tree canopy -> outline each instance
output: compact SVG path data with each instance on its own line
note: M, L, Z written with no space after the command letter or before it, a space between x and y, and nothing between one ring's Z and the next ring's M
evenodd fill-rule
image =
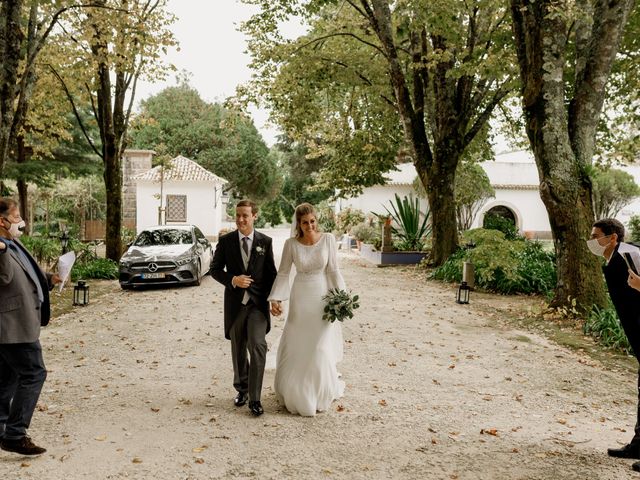
M425 0L394 2L382 0L309 1L287 0L245 0L260 7L259 13L242 27L251 37L250 48L257 79L243 91L269 104L275 110L274 119L292 137L305 143L311 155L316 151L328 159L319 176L348 194L357 193L359 188L381 182L383 173L389 170L399 158L411 160L427 192L433 217L433 263L440 264L458 247L453 190L456 168L465 150L477 136L484 132L494 109L513 89L516 72L513 67L507 9L502 2L487 0L464 3L453 1L432 2ZM278 33L278 22L297 14L306 19L310 27L309 33L295 40L286 40Z
M636 184L632 175L622 170L614 168L607 168L595 167L591 176L593 184L593 196L595 219L610 218L615 218L622 209L640 195L640 187Z
M183 155L195 161L212 172L230 181L228 188L232 189L237 197L248 196L258 201L273 198L279 186L276 162L250 118L240 112L216 103L209 103L203 100L195 89L184 83L175 87L170 87L142 101L140 114L134 119L130 134L131 146L138 148L157 149L161 144L165 153L171 156Z

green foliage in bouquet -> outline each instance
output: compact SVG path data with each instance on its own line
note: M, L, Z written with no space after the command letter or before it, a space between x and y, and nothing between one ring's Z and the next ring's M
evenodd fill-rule
M334 289L330 289L326 295L322 297L326 302L324 309L323 320L325 320L333 323L335 320L342 321L346 318L353 318L353 311L359 308L359 295L352 295L344 290L336 288Z

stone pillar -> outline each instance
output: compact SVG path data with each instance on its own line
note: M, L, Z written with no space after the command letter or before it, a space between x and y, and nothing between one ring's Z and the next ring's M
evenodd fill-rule
M135 230L137 210L136 205L136 183L133 179L134 176L149 170L152 168L152 158L155 152L151 150L125 150L123 160L122 158L123 178L123 226Z

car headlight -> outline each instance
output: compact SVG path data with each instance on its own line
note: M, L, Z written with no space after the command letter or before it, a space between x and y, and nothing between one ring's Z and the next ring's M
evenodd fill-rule
M196 257L190 256L192 257L187 257L177 260L176 263L178 266L182 266L186 264L191 263L194 259Z
M119 265L124 268L129 268L132 262L128 260L120 260Z

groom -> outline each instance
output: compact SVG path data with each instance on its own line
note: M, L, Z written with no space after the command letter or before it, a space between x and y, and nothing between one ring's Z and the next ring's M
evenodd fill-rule
M225 286L224 305L224 322L225 338L231 340L232 358L234 373L234 386L238 393L234 400L235 407L242 407L249 399L249 408L253 415L260 416L264 411L260 401L263 377L266 360L267 346L265 338L270 329L269 305L267 299L277 274L273 255L271 238L254 230L253 226L258 212L256 204L248 200L241 200L236 207L235 221L238 229L219 238L211 265L211 273L214 278Z

